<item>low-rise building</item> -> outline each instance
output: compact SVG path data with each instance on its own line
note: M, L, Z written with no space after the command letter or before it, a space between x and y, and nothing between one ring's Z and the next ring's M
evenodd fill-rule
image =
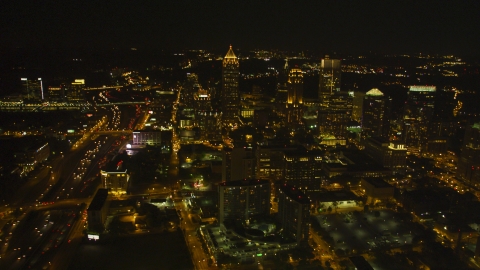
M127 192L130 175L127 173L127 169L123 169L123 161L120 161L115 164L110 163L104 170L101 170L101 177L103 188L107 189L110 193L119 194L126 194Z
M361 186L364 191L367 198L367 203L375 203L380 201L384 202L389 200L393 198L394 192L394 187L383 180L379 178L363 178L361 181Z

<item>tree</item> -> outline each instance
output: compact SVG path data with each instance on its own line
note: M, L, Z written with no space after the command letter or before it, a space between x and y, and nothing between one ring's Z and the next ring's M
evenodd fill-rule
M328 212L330 213L332 211L332 207L330 205L327 209Z
M332 204L333 208L334 206L335 212L337 212L338 206L338 202L337 201L333 201Z

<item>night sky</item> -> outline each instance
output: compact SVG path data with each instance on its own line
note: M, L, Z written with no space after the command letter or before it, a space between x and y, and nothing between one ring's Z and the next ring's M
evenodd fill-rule
M349 53L374 51L384 53L422 52L427 53L450 53L464 55L479 55L480 35L478 20L480 16L480 1L441 1L346 1L199 1L105 1L3 1L0 5L0 47L98 48L179 49L221 49L231 44L238 48L251 49L255 48L268 49L327 51Z

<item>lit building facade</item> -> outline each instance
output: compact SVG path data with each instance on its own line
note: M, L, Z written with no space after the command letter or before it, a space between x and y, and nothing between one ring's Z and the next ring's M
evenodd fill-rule
M381 137L371 137L366 139L365 144L365 152L378 163L386 168L390 169L393 173L398 174L405 174L406 170L407 150L403 142L389 142L388 140Z
M388 111L390 107L389 101L379 89L375 88L367 92L364 97L363 101L362 126L362 135L364 138L373 137L381 137L388 138L389 127L388 123L389 119Z
M320 190L321 182L322 154L320 151L301 151L298 150L294 151L284 151L284 178L286 183L299 189L306 193L318 191Z
M121 163L117 168L117 170L107 171L101 170L101 177L103 188L107 189L110 192L116 194L125 194L127 193L129 178L129 174L127 173L127 169L122 169Z
M266 180L259 180L248 179L244 180L239 180L220 183L218 187L219 205L219 223L223 224L226 222L240 222L243 224L249 224L250 217L256 215L268 215L270 207L270 183Z
M281 185L278 192L278 210L277 219L280 224L284 234L293 239L298 243L305 241L308 241L310 223L310 201L306 195L298 189L292 186L286 185Z
M23 98L25 98L31 100L37 100L44 99L43 94L44 96L43 89L43 83L42 78L32 79L25 78L21 78Z
M222 118L224 126L232 126L237 124L240 107L239 82L239 63L238 59L235 55L231 46L223 60L222 67L222 92L221 96L222 110Z
M328 107L331 95L335 92L340 91L341 85L341 59L332 59L326 54L325 58L321 59L320 68L319 88L319 92L318 97L323 106Z
M425 149L429 134L428 129L429 125L432 120L434 113L435 98L436 90L436 86L410 86L406 103L404 109L404 114L403 118L404 122L403 137L407 147L417 148L419 150Z
M69 101L84 101L85 99L85 80L83 79L75 79L75 81L71 83L71 84L66 94Z
M303 115L303 74L301 69L297 68L294 68L290 70L288 79L287 84L287 89L288 93L287 98L287 123L301 123Z

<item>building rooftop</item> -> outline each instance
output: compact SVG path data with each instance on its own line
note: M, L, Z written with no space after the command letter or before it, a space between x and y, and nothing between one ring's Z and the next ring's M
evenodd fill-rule
M90 204L87 210L88 211L99 211L104 205L108 196L108 190L106 189L98 189L98 190Z
M222 186L228 186L232 187L243 186L254 186L258 185L269 184L269 182L268 180L250 179L244 179L242 180L228 181L220 183L219 185Z
M284 184L285 185L280 186L280 190L289 198L301 204L308 204L310 203L310 199L300 190L292 186Z
M374 88L370 90L366 93L366 95L371 96L382 96L384 95L378 88Z
M365 181L372 185L376 188L382 188L393 187L393 186L389 184L380 178L364 178Z
M409 89L409 91L420 92L434 92L436 91L436 87L434 86L410 86Z
M343 201L355 201L360 200L360 198L350 191L338 190L334 191L329 191L317 193L312 194L313 197L320 202L324 202Z

